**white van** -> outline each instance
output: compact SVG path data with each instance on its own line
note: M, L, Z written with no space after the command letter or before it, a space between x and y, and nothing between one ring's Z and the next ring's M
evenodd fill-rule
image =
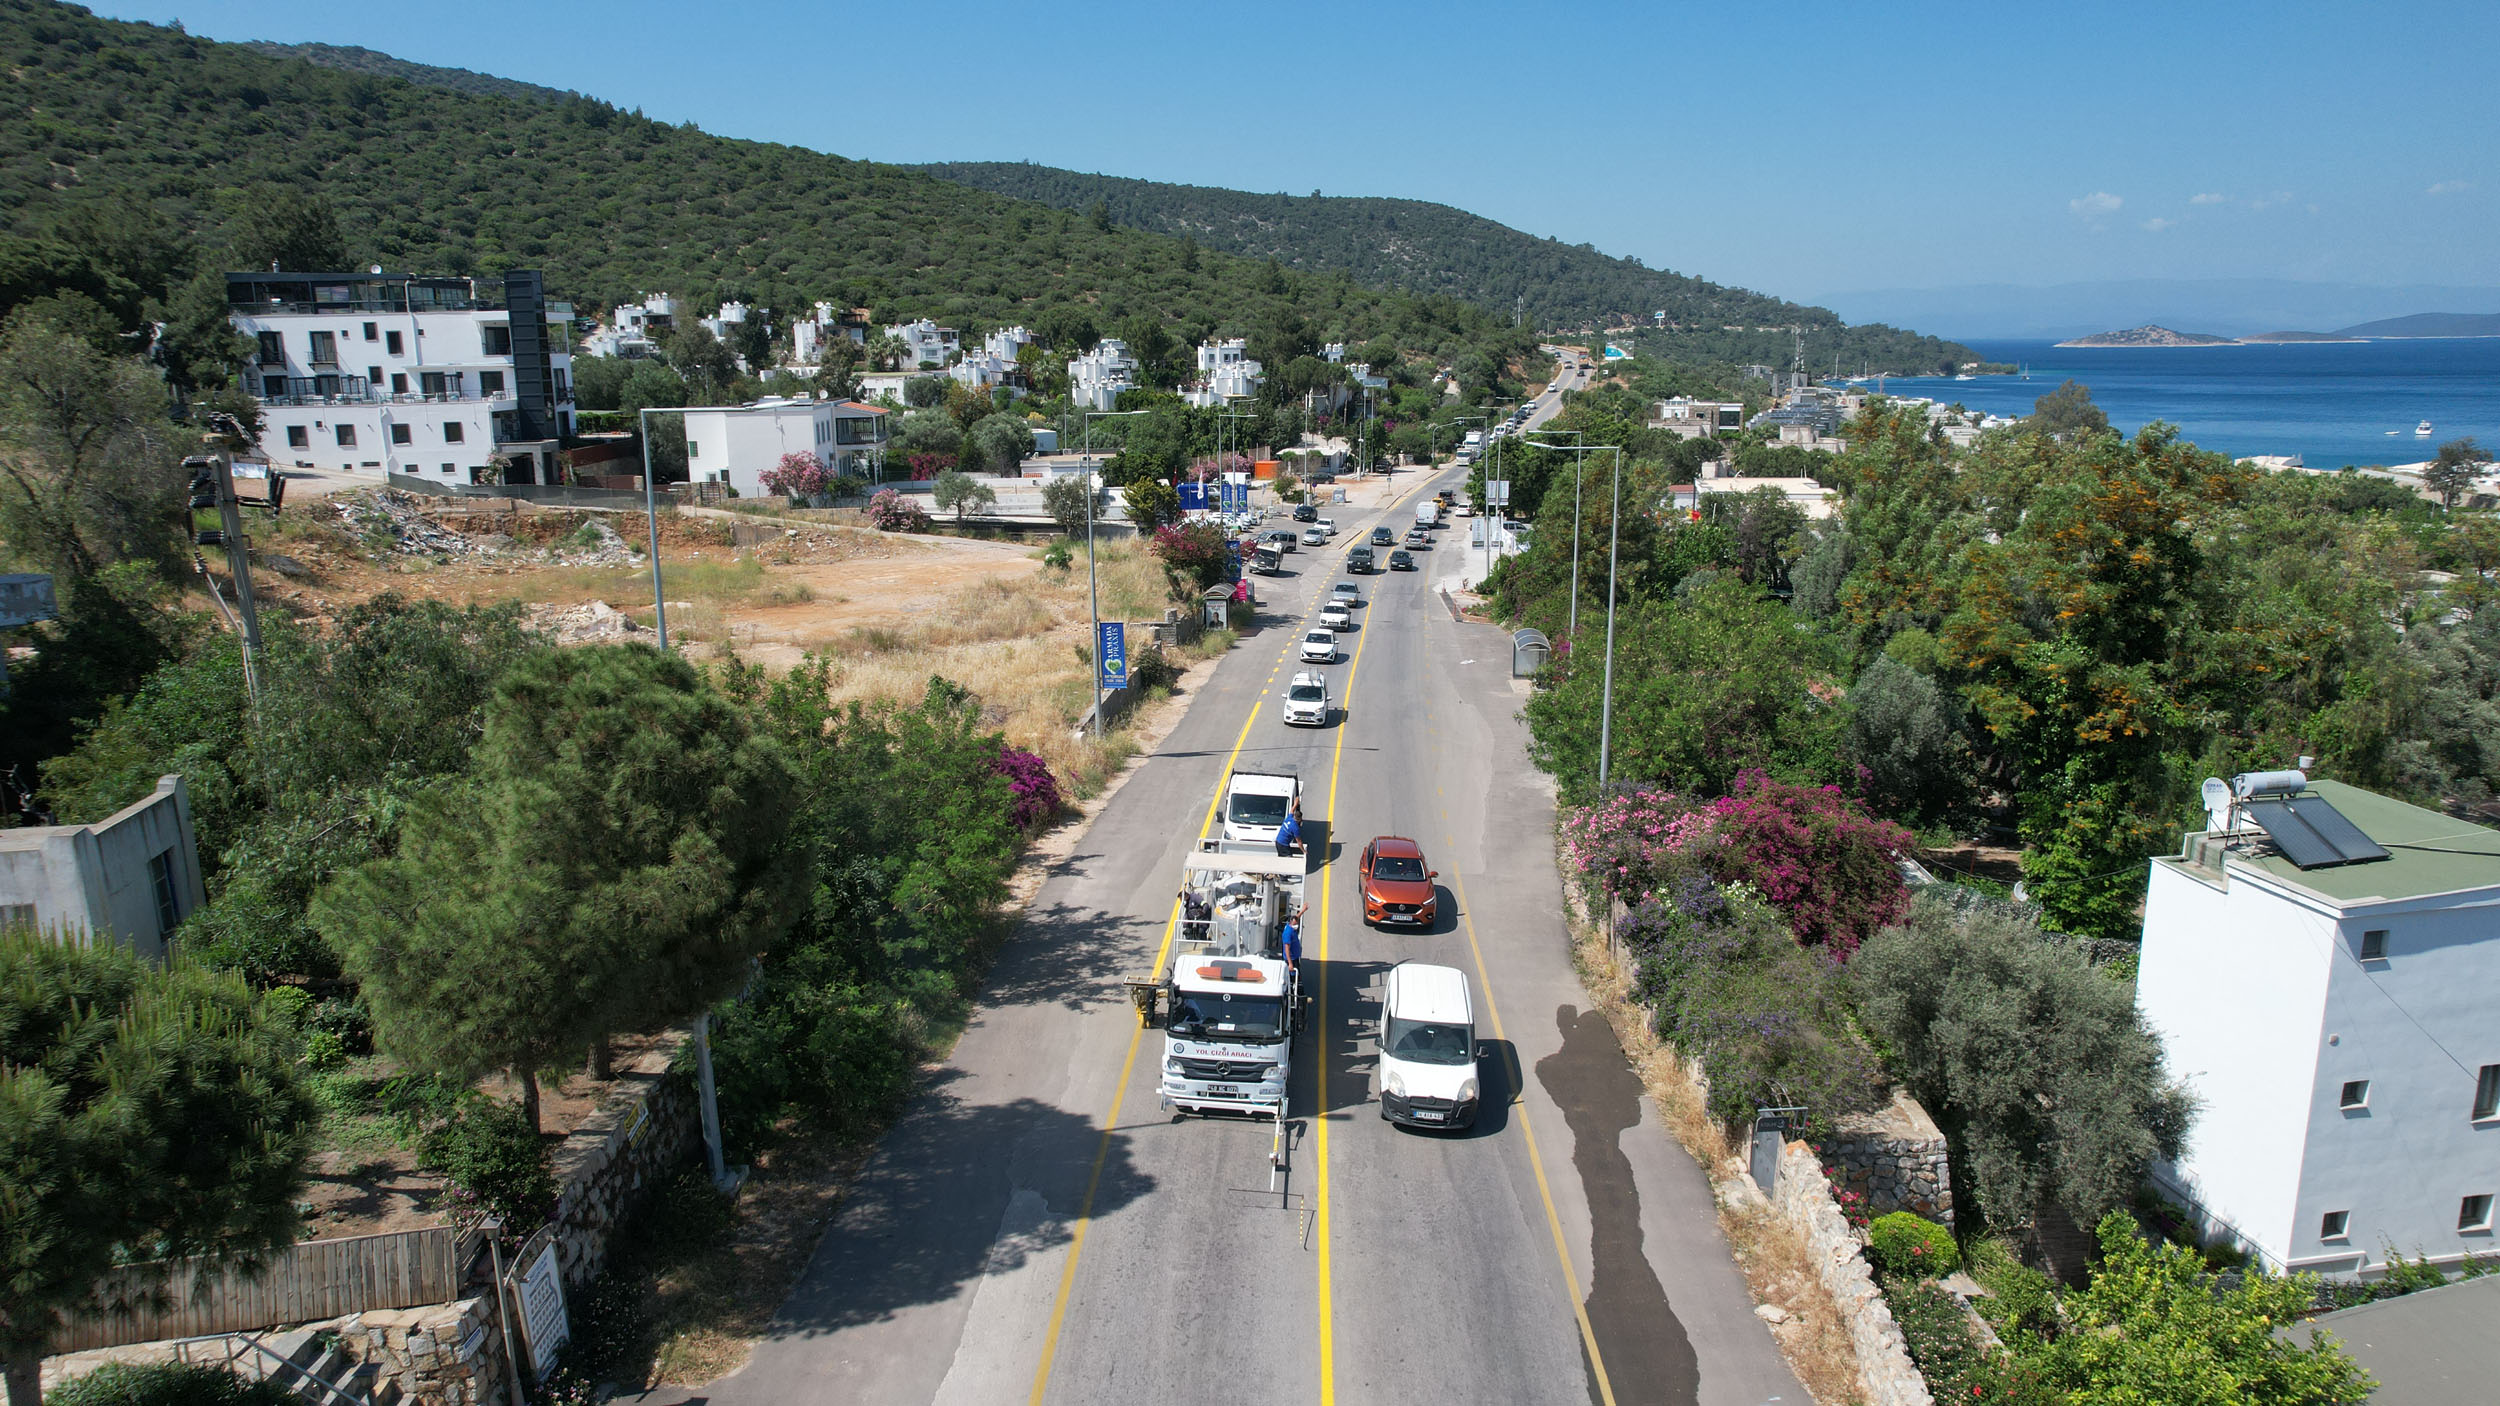
M1378 1037L1378 1089L1381 1117L1396 1124L1422 1128L1466 1128L1477 1114L1480 1091L1471 1003L1465 975L1456 968L1409 961L1394 966L1386 979Z

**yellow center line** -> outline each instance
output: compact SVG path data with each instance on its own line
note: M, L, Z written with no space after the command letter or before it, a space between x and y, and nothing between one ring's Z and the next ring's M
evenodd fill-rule
M1523 1133L1554 1248L1565 1277L1565 1285L1603 1405L1614 1406L1615 1396L1583 1301L1575 1269L1527 1111L1524 1069L1514 1058L1512 1064L1514 1088L1512 1106L1517 1109L1517 1122ZM1492 991L1492 985L1473 923L1462 877L1454 866L1451 875L1453 887L1495 1038L1510 1048Z
M1132 1033L1090 1169L1087 1188L1071 1230L1069 1246L1029 1398L1033 1406L1039 1406L1044 1400L1099 1185L1101 1175L1146 1028L1142 1021ZM1228 777L1267 698L1263 688L1251 706L1222 771ZM1180 913L1180 900L1176 892L1152 972L1158 976L1170 954ZM1211 830L1223 792L1220 780L1201 820L1200 840Z

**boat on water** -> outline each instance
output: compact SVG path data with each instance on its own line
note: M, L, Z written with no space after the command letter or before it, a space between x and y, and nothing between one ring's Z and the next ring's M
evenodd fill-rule
M2432 422L2426 418L2418 422L2413 432L2416 437L2428 437L2434 433Z

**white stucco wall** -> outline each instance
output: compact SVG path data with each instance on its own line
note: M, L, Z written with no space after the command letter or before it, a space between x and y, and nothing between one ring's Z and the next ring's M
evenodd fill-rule
M2168 861L2152 864L2137 992L2138 1007L2164 1043L2167 1070L2194 1093L2199 1105L2181 1162L2155 1172L2220 1222L2213 1230L2234 1232L2280 1265L2291 1251L2303 1156L2320 1062L2321 1023L2328 993L2330 920L2235 874L2227 893L2193 877Z
M0 907L31 906L38 929L79 935L112 934L153 958L164 955L169 928L161 921L151 861L163 855L167 863L177 922L206 903L186 789L179 776L166 776L151 795L94 825L31 827L0 831Z

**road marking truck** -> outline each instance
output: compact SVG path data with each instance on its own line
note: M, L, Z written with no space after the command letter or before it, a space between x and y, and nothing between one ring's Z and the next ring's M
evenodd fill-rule
M1287 922L1299 923L1308 864L1307 853L1277 854L1271 842L1204 839L1185 860L1182 924L1164 994L1165 1048L1159 1098L1164 1109L1183 1113L1232 1112L1275 1119L1281 1132L1286 1113L1293 1041L1301 1020L1300 976L1283 939Z

